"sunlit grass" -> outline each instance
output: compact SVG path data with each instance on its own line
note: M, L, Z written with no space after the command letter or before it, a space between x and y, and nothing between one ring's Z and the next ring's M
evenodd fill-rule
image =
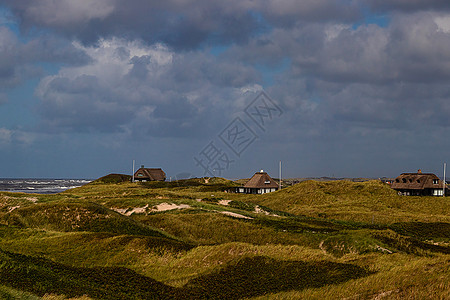
M34 195L0 192L0 242L0 295L4 298L37 299L94 298L108 285L130 298L150 295L138 281L154 283L174 299L223 296L231 299L243 296L282 299L303 298L307 299L424 298L449 298L450 240L450 200L437 197L400 197L386 185L376 181L357 183L347 181L325 182L308 181L265 195L234 194L225 192L238 184L221 178L193 179L176 182L130 183L128 178L114 175L56 195ZM74 271L74 286L87 288L86 296L64 284L59 288L52 283L54 265L65 277ZM14 267L28 281L39 273L42 278L24 288L8 280L6 266ZM85 281L82 275L97 269L104 273L103 281L96 285ZM125 288L120 274L138 280ZM174 210L158 211L157 206L162 204L173 205ZM318 274L322 274L323 280L311 281ZM295 279L288 274L290 270L297 275ZM324 265L336 271L329 273ZM225 277L227 284L219 282Z

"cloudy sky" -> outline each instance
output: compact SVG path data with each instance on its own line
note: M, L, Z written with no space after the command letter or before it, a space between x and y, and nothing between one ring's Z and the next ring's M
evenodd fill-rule
M109 173L131 173L133 158L137 166L162 167L169 177L191 174L196 176L215 175L229 178L248 177L261 168L277 177L279 160L282 160L285 177L333 176L340 177L366 177L397 176L400 172L422 170L442 174L442 163L450 159L450 2L446 0L248 0L213 1L166 0L0 0L0 177L96 178Z

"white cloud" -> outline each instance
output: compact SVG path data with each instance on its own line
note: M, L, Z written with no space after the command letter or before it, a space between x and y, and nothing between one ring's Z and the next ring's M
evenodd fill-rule
M56 75L48 76L42 79L35 93L42 101L40 107L45 127L49 130L66 131L82 131L133 132L132 127L144 133L170 135L179 135L183 133L198 134L197 128L203 128L208 119L215 119L217 111L221 112L220 118L225 117L224 112L233 110L231 104L238 100L242 93L239 89L252 83L256 73L252 68L235 61L217 61L215 57L209 54L196 52L176 53L162 44L147 45L138 40L129 41L117 38L100 40L96 45L87 46L74 42L75 47L90 57L90 62L82 66L70 66L62 68Z
M328 26L325 30L325 34L327 42L328 41L330 41L334 39L344 30L346 30L350 28L350 26L343 24L335 24Z
M438 31L441 31L445 33L450 33L450 16L449 15L436 17L435 16L434 21L435 22L438 28Z
M132 58L137 57L148 57L151 64L154 68L166 65L171 63L173 54L169 49L161 44L156 44L148 47L139 41L129 41L117 38L113 38L108 40L102 39L94 46L84 46L77 42L72 43L74 46L88 55L94 63L76 68L71 67L61 69L59 76L74 78L80 75L86 74L95 76L99 75L103 77L108 74L111 76L104 79L110 82L114 85L114 81L128 73L133 67Z

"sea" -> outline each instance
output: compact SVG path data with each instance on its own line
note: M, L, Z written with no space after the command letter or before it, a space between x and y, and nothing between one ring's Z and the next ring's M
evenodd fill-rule
M57 193L73 188L82 186L92 181L91 179L16 179L0 178L0 191L15 192L33 193L46 194L53 194Z

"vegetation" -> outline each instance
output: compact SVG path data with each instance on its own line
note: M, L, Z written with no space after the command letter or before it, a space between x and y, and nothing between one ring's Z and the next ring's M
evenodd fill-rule
M294 298L331 299L340 298L359 299L450 298L450 202L447 198L399 196L386 185L377 181L360 182L340 181L327 182L307 181L266 195L245 195L224 192L239 184L220 178L200 178L168 182L131 183L128 175L111 174L84 186L53 195L35 195L0 192L0 299L201 299L221 298L290 299Z

